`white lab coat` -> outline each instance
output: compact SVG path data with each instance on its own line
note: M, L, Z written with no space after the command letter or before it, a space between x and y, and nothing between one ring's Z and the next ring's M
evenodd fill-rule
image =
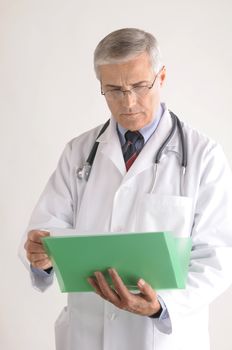
M89 131L69 142L64 151L56 170L50 179L33 213L28 230L33 228L74 227L81 233L108 232L151 231L167 230L178 236L192 236L193 244L187 286L185 290L170 290L157 292L166 304L170 317L165 320L157 320L123 311L93 293L69 293L68 304L64 309L56 322L56 342L57 350L155 350L197 350L209 350L208 329L208 304L231 284L232 242L232 176L221 148L215 143L183 123L188 152L188 164L184 181L184 196L180 196L180 172L181 148L178 130L164 151L158 169L153 193L150 193L154 180L154 157L161 144L170 132L172 123L167 107L156 131L149 140L128 172L126 171L114 118L108 128L99 138L100 143L88 182L76 178L76 171L86 160L101 126ZM36 287L43 290L45 285L40 281Z

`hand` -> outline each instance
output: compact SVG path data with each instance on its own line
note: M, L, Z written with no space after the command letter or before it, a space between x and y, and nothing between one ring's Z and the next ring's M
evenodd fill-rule
M41 237L45 237L50 235L50 233L46 231L33 230L28 233L28 237L24 247L27 253L27 257L33 267L44 270L49 268L52 267L52 263L45 251L43 246L42 244Z
M141 292L137 294L130 292L124 284L122 280L115 269L108 269L109 273L113 283L114 288L111 288L104 278L103 274L99 271L95 272L95 278L92 277L88 278L88 281L92 286L95 290L96 293L106 300L110 302L119 308L133 313L146 316L150 316L160 311L161 306L158 300L157 295L150 285L146 283L143 279L139 279L137 283L138 288Z

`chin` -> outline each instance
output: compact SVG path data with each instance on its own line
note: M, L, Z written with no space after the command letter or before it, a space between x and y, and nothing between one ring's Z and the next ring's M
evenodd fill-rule
M124 125L121 125L125 128L131 131L134 131L142 129L147 123L145 124L146 123L141 123L136 122L132 123L124 123Z
M149 123L149 119L148 121L146 117L145 119L143 114L136 113L138 114L131 115L123 114L118 118L118 123L123 127L132 131L135 131L141 129Z

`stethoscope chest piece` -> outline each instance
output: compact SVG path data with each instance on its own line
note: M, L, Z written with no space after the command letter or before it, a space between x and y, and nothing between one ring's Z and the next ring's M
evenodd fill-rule
M91 166L87 161L83 166L79 167L76 172L77 178L81 180L85 179L87 182L90 174L91 168Z

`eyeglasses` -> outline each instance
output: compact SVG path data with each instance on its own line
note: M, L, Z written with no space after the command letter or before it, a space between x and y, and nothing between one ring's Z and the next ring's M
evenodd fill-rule
M121 88L115 88L105 91L104 92L101 87L101 93L101 94L105 96L107 99L108 100L122 100L124 97L126 93L134 94L134 96L142 98L145 97L152 88L153 87L157 77L159 75L160 71L156 74L156 75L151 85L145 84L139 84L134 86L130 89L126 90L122 90Z

